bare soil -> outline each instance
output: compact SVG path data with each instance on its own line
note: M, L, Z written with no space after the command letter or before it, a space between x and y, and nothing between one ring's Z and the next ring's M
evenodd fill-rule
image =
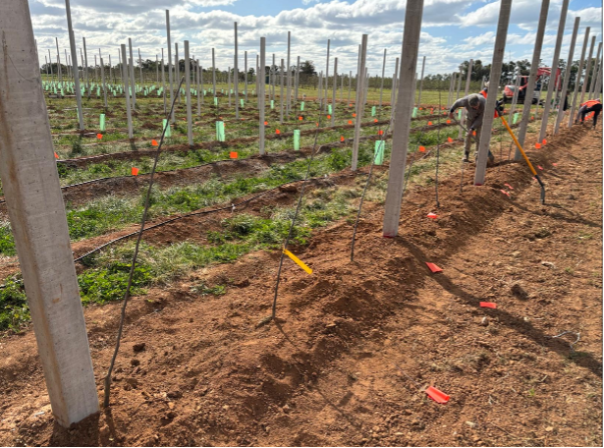
M217 445L602 446L602 137L577 126L549 139L545 149L528 152L547 184L547 205L539 203L539 189L524 164L507 164L489 169L485 186L472 187L468 178L461 195L458 177L443 180L439 190L440 209L435 207L434 189L418 188L408 192L402 205L399 237L382 238L383 205L367 204L358 233L355 262L349 260L351 225L345 220L316 232L309 246L294 250L315 271L310 276L286 258L277 308L278 321L259 325L270 313L280 253L259 251L245 256L236 263L200 270L164 289L154 289L130 302L122 347L112 388L111 408L66 430L53 421L32 329L0 339L0 445ZM98 390L102 400L102 381L114 346L120 303L85 309ZM190 288L201 283L227 285L226 296L200 296ZM452 397L444 406L431 401L422 390L431 384ZM550 338L566 330L580 333L580 340L571 348L575 335ZM444 272L431 275L424 262L435 262ZM481 301L497 303L497 309L480 308ZM428 212L437 212L438 220L427 219ZM135 352L134 345L144 343L144 350Z

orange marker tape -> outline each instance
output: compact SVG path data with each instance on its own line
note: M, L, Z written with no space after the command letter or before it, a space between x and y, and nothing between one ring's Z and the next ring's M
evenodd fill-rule
M448 142L451 143L453 142L453 139L450 137L448 137Z
M355 113L353 113L352 116L355 117L358 115Z
M265 120L264 125L267 126L268 124L267 120L266 122Z
M429 121L428 124L428 126L431 126L433 124L432 121Z
M541 148L541 144L539 143L535 143L535 147L536 149L540 149Z
M275 132L278 136L280 134L280 130L278 129L277 128Z
M485 308L497 309L497 305L495 303L489 302L480 302L480 307Z
M425 390L425 393L433 400L439 404L445 404L450 400L450 396L449 396L443 392L431 386Z
M158 146L158 143L154 138L151 143L153 147L154 146Z
M230 152L229 157L232 159L237 159L238 157L238 153L236 152Z
M133 167L132 166L131 171L132 176L137 176L139 172L139 169L135 167Z
M426 148L423 146L419 146L419 151L421 152L425 152Z
M378 133L378 135L383 135L384 131L383 130L379 130Z
M57 153L55 151L54 153L55 159L59 159L59 157Z
M348 123L350 125L352 125L352 120L349 120Z
M327 119L331 119L331 115L327 115Z
M436 214L431 212L432 213L430 213L426 216L431 219L437 219L437 215Z
M433 274L434 273L439 273L443 271L442 269L435 264L434 263L426 262L426 264Z
M345 140L344 136L341 136L340 139L341 142L344 142Z
M103 136L103 135L99 133L98 135L97 133L97 139L101 140Z
M446 120L446 124L450 124L451 122L451 120Z

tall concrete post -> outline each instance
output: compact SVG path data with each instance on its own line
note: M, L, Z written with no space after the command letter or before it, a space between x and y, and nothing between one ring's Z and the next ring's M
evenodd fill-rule
M287 115L289 116L291 108L291 89L292 85L291 78L291 63L290 65L291 59L291 32L288 31L288 35L287 58Z
M166 19L167 41L168 63L168 72L170 92L170 101L173 102L174 100L174 83L172 67L171 37L170 26L169 10L166 9ZM174 111L172 111L171 118L172 123L175 123L175 116Z
M462 76L461 67L460 65L460 70L458 74L457 84L456 99L456 100L460 98L460 92L462 80Z
M500 82L506 39L510 16L512 0L501 0L500 10L494 50L493 58L489 80L489 86L494 90L487 97L480 137L479 151L476 166L474 185L483 185L485 178L487 161L491 137L491 133L494 117L494 112L497 99L496 92Z
M297 104L298 100L299 77L300 69L300 56L297 56L297 60L295 78L294 99L294 104Z
M452 94L453 88L455 81L455 72L453 72L452 74L451 72L450 85L448 95L447 104L447 108L450 108L452 104Z
M536 36L528 82L525 92L525 99L520 127L517 138L521 146L523 147L531 114L531 109L537 78L537 73L539 66L539 62L541 58L541 53L544 37L545 30L547 22L550 0L542 0L537 31ZM517 148L515 152L514 160L519 160L523 157ZM541 94L540 90L537 103L538 105ZM543 83L541 83L541 88L543 87Z
M185 66L185 89L186 101L187 123L187 130L188 142L189 146L193 146L192 118L191 96L190 85L191 80L190 65L189 42L188 40L184 40Z
M516 72L515 87L513 96L511 106L508 113L508 121L512 123L514 111L515 113L518 98L520 85L521 76L521 72L519 67L517 67Z
M90 98L90 86L88 72L87 54L86 45L86 40L84 36L83 38L83 67L85 76L85 80L88 98Z
M132 87L132 108L136 110L136 86L134 72L134 62L132 44L131 38L128 38L129 54L129 65L130 79L130 83Z
M264 155L265 151L265 127L264 123L265 119L265 75L266 53L266 38L261 36L260 43L260 56L259 65L257 73L258 87L257 93L258 97L259 121L259 151L260 155Z
M58 77L60 85L62 86L62 69L60 57L60 52L58 42L58 38L55 38L56 42L57 53L58 73Z
M557 134L561 123L564 116L564 104L566 96L568 89L568 85L570 78L575 46L580 22L580 17L576 17L574 25L566 68L563 82L558 113L554 128L554 135Z
M161 52L162 57L161 59L162 87L162 93L164 109L164 114L168 113L167 112L166 90L165 73L164 54L164 50L162 47Z
M594 97L597 97L601 99L601 93L603 78L603 67L604 60L601 60L600 65L598 71L597 79L595 87L593 94Z
M142 87L144 83L143 74L143 63L141 55L140 48L138 49L139 61L139 72L141 87Z
M215 59L215 50L216 49L212 48L212 72L213 92L213 97L217 97L216 88L216 78Z
M352 157L351 170L356 172L357 168L359 148L360 144L360 134L363 111L363 98L364 84L365 64L368 38L368 34L363 34L360 54L359 71L357 77L356 100L355 109L356 113Z
M37 343L53 414L58 424L67 427L99 411L98 399L76 272L74 264L64 203L53 151L53 144L42 84L28 1L4 0L0 4L0 27L2 38L0 49L0 60L4 61L0 81L0 174Z
M105 76L104 65L102 57L100 58L101 70L101 82L103 87L104 101L104 105L106 109L108 107L107 96L107 90L105 82Z
M602 42L601 42L598 47L597 55L594 61L592 76L590 84L589 93L589 98L587 99L593 99L593 96L595 91L595 87L597 80L597 71L599 70L600 62L600 54L602 50Z
M573 123L576 108L576 104L578 95L578 88L582 78L583 68L587 46L589 41L590 27L586 27L583 45L579 64L578 69L575 80L572 102L568 124L568 127L571 127Z
M122 71L126 106L128 130L129 139L133 139L133 127L132 120L130 99L129 90L129 75L127 67L126 69ZM122 44L121 46L122 62L127 60L126 48L125 44Z
M284 61L285 60L281 59L280 70L280 102L279 100L280 106L280 124L283 124L284 108L285 99L284 96L284 92L285 72Z
M395 237L398 233L400 214L404 181L404 175L406 168L407 149L409 141L414 94L412 86L416 73L424 0L407 0L402 49L399 85L399 91L396 104L395 117L395 125L392 140L392 151L389 172L388 186L386 196L383 233L384 237Z
M384 49L383 62L382 75L381 79L380 92L379 106L381 110L382 105L383 89L385 73L386 58L387 54L387 49Z
M464 94L466 97L469 93L471 79L473 66L473 59L470 59L469 63L468 68L465 87ZM467 112L465 108L462 108L462 117L461 121L463 125L466 123ZM462 130L460 126L458 133L458 139L462 139Z
M589 79L592 61L593 52L596 40L596 36L593 36L591 40L590 50L589 51L589 55L587 59L587 65L585 71L585 77L584 81L582 85L581 96L578 104L579 106L584 102L585 96L587 92L587 87Z
M247 104L248 96L248 92L247 88L248 84L248 64L247 51L244 51L244 71L245 69L244 76L244 95L245 101Z
M82 107L82 103L80 83L79 73L77 61L77 53L74 33L72 23L70 7L70 0L66 0L66 12L70 44L70 48L73 66L74 86L78 112L79 130L82 131L85 129L84 124Z
M238 121L239 117L239 101L238 80L239 76L238 65L238 45L237 26L237 22L234 22L234 47L235 52L234 61L234 79L235 101L235 117Z
M331 122L331 126L335 126L336 103L337 87L337 70L338 58L334 58L334 74L333 72L334 79L333 88L332 105Z
M325 82L325 86L324 95L325 99L324 103L323 112L325 112L327 108L328 89L329 65L330 42L330 39L328 39L327 44L327 54L326 63ZM359 87L357 84L357 92Z
M426 56L423 57L423 58L421 74L419 91L418 98L418 107L421 106L421 100L423 85L424 72L425 66Z
M565 26L569 0L563 0L563 1L559 23L558 32L551 69L551 73L543 113L540 132L538 141L542 141L546 136L549 115L551 107L551 102L554 90L557 86L556 84L557 72L559 65L559 60L561 47Z

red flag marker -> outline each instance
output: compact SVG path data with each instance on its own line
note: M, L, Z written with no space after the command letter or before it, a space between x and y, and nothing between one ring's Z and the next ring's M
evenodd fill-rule
M433 219L437 219L437 215L436 214L431 212L432 213L428 213L427 217Z
M541 144L539 143L535 143L535 147L536 149L540 149L541 148Z
M428 124L430 126L433 124L432 121L429 121Z
M434 263L426 262L426 264L433 274L434 273L439 273L443 271L442 269L435 264Z
M506 186L511 190L515 189L510 185L511 184L506 183L503 184Z
M374 119L374 123L378 123L378 119L376 119L378 118Z
M433 113L434 109L432 108L431 107L430 112Z
M555 167L557 167L557 163L553 163L551 164Z
M132 166L131 171L132 176L137 176L139 172L139 169L135 167L133 167Z
M446 120L446 124L450 124L451 122L451 120Z
M236 152L230 152L230 155L229 155L231 159L237 159L238 157L238 153Z
M264 125L267 126L268 124L267 120L266 122L265 120Z
M352 102L350 105L349 103L349 107L352 107Z
M352 120L349 120L348 123L350 125L352 125Z
M55 152L54 153L55 159L59 159L59 155Z
M353 112L352 117L356 117L357 115L358 114L354 113Z
M448 137L448 142L451 143L453 142L453 139L450 137Z
M441 391L431 386L425 390L425 392L428 396L429 397L437 403L440 404L445 404L450 400L450 396L449 396Z
M301 116L299 116L299 120L302 121L303 119L303 117Z
M277 128L275 132L278 136L280 134L280 130L278 129Z
M344 136L341 136L340 138L340 142L344 142L345 140Z
M537 168L540 170L544 170L544 168L538 165Z
M480 302L480 307L485 308L487 308L496 309L497 307L496 303L488 302Z
M383 135L384 131L383 130L379 130L378 133L378 135Z
M546 146L545 145L547 144L547 140L545 139L542 140L542 145Z
M331 119L331 115L327 115L327 119Z
M98 135L97 133L97 139L101 140L103 136L103 135L99 133Z
M476 136L477 135L475 130L474 132L473 130L473 136Z
M423 146L419 146L419 151L421 152L425 152L426 148Z
M509 192L506 191L502 189L500 191L505 195L509 197L510 197L510 196Z
M153 147L154 146L158 146L158 143L154 138L151 143Z

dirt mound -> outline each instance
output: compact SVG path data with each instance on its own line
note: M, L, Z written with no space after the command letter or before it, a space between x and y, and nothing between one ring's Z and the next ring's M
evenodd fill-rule
M440 209L435 207L434 187L409 190L403 202L399 237L382 238L382 204L367 204L359 228L354 263L349 257L352 226L344 220L316 233L309 245L294 252L315 271L311 277L286 258L277 305L277 322L262 325L271 308L279 253L259 252L247 255L235 263L201 270L166 289L155 289L131 302L121 354L116 365L110 410L67 431L53 424L32 331L3 339L0 367L1 444L103 445L341 445L416 446L577 445L601 446L601 244L602 195L592 182L601 182L601 141L575 127L550 140L545 150L529 152L533 161L542 167L548 191L547 205L539 204L539 189L523 164L509 164L490 169L484 187L471 187L469 178L459 195L459 178L445 179L439 186ZM120 303L85 310L99 393L113 347ZM431 384L452 397L445 406L430 401L420 389ZM191 288L199 284L228 286L226 296L201 296ZM582 340L572 350L563 338L550 338L564 330L580 331ZM424 262L436 263L444 273L431 275ZM497 309L480 308L481 301L497 302ZM527 298L517 297L519 280ZM427 219L427 212L437 212L438 220ZM511 198L501 193L508 183Z

